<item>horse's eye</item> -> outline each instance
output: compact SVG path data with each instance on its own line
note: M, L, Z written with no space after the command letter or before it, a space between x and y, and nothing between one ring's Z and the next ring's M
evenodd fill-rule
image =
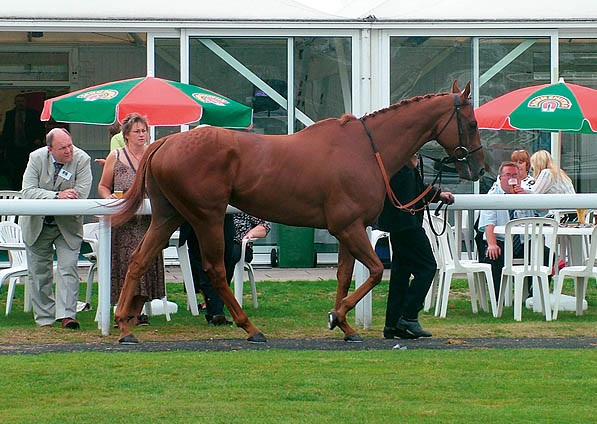
M476 130L478 126L477 121L470 121L469 124L469 128L472 130Z

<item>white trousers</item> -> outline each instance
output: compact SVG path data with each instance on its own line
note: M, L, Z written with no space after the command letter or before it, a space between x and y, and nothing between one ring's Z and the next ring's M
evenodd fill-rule
M35 322L39 325L53 324L56 320L68 317L76 319L76 310L79 288L79 279L77 264L80 247L73 249L67 244L57 225L44 225L41 234L34 244L26 247L29 270L31 301ZM57 261L56 284L56 294L53 290L53 267L54 245L56 249Z

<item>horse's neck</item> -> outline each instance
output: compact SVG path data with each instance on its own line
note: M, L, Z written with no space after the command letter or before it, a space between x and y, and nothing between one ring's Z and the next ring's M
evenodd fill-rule
M393 175L426 143L431 139L434 128L438 127L438 122L447 112L447 96L437 96L423 99L391 109L373 116L366 120L366 125L370 128L374 142L380 151L388 175Z

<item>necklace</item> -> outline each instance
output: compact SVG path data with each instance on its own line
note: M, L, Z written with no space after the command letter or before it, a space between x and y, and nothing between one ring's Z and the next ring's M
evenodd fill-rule
M127 145L125 148L136 161L138 164L140 160L140 158L139 157L132 152L133 151L129 149Z

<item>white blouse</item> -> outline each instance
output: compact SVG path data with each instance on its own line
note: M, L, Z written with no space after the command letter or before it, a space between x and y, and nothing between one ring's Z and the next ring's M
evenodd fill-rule
M576 194L575 190L570 180L561 175L560 174L558 179L554 179L550 169L543 169L539 175L531 189L533 192L543 194Z

